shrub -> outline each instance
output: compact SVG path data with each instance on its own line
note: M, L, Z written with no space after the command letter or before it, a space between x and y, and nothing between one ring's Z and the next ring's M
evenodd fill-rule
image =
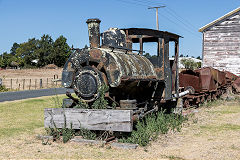
M5 87L6 86L0 85L0 86L0 92L6 92L10 90Z
M136 126L136 130L132 130L134 131L129 135L131 136L124 136L118 140L120 141L118 142L129 143L135 143L141 145L139 146L144 146L148 145L151 140L155 140L158 136L160 134L165 134L169 132L170 130L175 131L180 131L180 130L182 126L183 122L187 120L187 118L180 115L177 115L173 113L169 114L165 114L164 110L159 112L151 115L149 115L140 121L137 122Z

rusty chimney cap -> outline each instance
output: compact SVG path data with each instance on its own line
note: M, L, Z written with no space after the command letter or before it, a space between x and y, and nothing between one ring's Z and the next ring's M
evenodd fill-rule
M102 21L97 18L92 18L94 19L89 19L85 22L87 23L96 22L96 23L100 23Z

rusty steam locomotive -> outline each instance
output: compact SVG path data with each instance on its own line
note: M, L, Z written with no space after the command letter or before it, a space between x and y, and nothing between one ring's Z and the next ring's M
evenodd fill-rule
M233 76L229 73L210 68L204 68L193 71L184 71L179 73L178 67L179 39L182 36L168 32L142 28L126 28L122 29L112 28L100 34L100 19L87 19L90 46L81 49L77 49L71 54L64 67L62 74L62 85L67 88L73 89L78 98L73 97L68 91L67 93L68 99L64 99L64 108L53 108L45 109L45 127L55 127L62 128L65 121L67 121L67 126L76 129L83 127L92 130L107 130L125 132L131 132L133 129L133 123L136 119L140 119L149 114L156 111L161 107L172 108L178 106L178 102L183 102L183 106L188 107L191 105L197 105L207 100L216 99L230 88L234 87L236 91L240 92L240 80L237 76ZM100 93L99 88L102 86L108 86L109 90L104 93L104 98L107 99L110 105L107 109L82 109L76 108L80 101L92 104L99 99ZM157 53L155 57L146 58L143 54L143 43L148 43L152 42L157 44ZM174 60L169 60L169 44L172 41L174 45ZM134 42L139 44L139 50L132 50ZM114 108L112 104L117 104ZM100 38L102 42L100 46Z
M100 30L99 28L101 20L97 19L87 19L90 47L88 48L76 49L67 61L64 67L62 75L62 83L64 87L73 89L78 97L87 102L90 103L97 99L99 95L98 89L102 84L109 86L109 90L105 95L108 99L122 109L131 109L144 108L145 112L152 110L159 104L165 104L175 102L179 96L178 73L178 54L179 40L180 36L172 33L150 29L136 28L127 28L123 29L111 28L100 35ZM152 59L147 59L143 54L143 43L147 42L154 42L158 45L157 56ZM175 59L172 61L169 60L169 43L171 40L175 45ZM140 49L138 50L133 50L132 47L133 43L139 43ZM193 91L194 90L189 89L190 90L179 95L183 95ZM102 41L102 45L100 45L100 37ZM75 100L72 96L68 94L68 96Z

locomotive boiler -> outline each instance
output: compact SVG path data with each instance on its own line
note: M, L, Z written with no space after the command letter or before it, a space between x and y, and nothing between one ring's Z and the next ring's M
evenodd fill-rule
M180 36L175 34L163 31L141 28L123 28L125 29L112 28L100 34L100 19L88 19L86 22L88 26L88 28L90 47L75 50L68 59L64 67L62 74L62 83L64 87L73 89L77 96L82 100L88 103L93 103L99 96L99 88L103 85L109 86L109 90L105 94L105 98L111 103L117 104L117 108L137 110L142 108L145 113L151 111L156 110L156 106L167 104L173 104L179 96L178 75L178 60L179 40ZM157 54L149 59L144 56L143 45L145 43L149 43L151 42L157 44ZM169 43L174 41L174 60L170 61L169 58ZM132 48L133 44L139 44L139 50L133 50ZM71 98L73 102L77 100L68 93L67 95ZM102 43L100 44L100 38Z

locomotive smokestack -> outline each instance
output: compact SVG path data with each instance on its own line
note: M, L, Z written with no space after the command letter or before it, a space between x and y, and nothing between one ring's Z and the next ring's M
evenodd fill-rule
M86 22L88 25L89 41L91 49L92 48L96 48L100 47L100 22L102 22L98 19L88 19Z

